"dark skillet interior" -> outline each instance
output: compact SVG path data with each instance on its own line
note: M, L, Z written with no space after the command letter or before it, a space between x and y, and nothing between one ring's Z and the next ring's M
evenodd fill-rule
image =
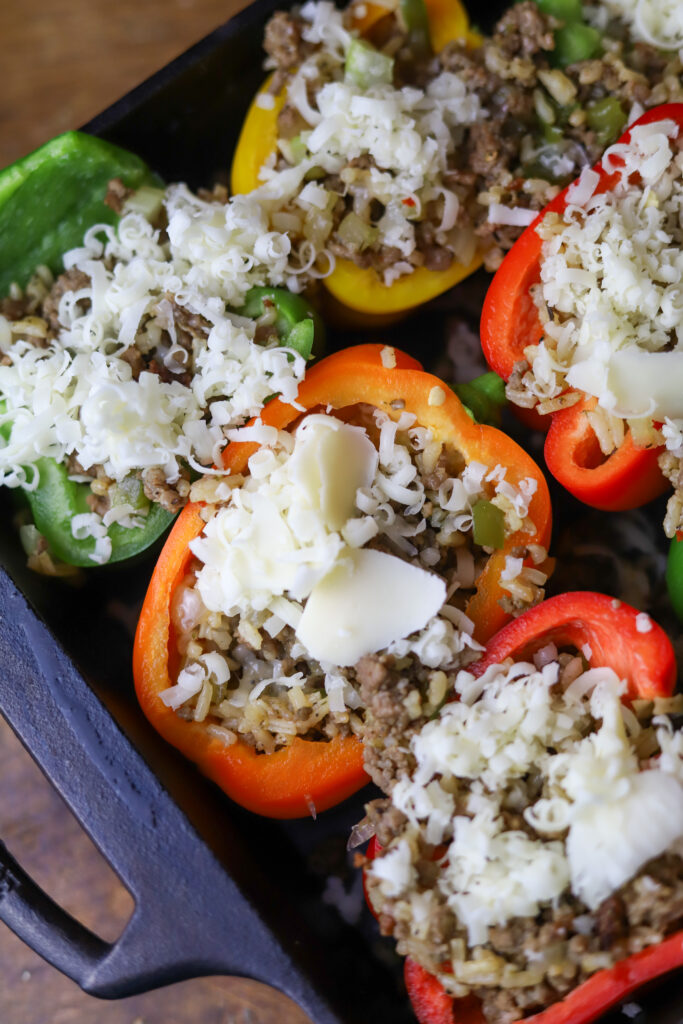
M6 528L0 535L0 557L5 568L48 625L50 631L214 852L274 929L287 935L287 921L281 921L293 905L302 919L306 940L326 950L332 986L348 993L349 1021L410 1022L413 1018L402 990L400 963L388 945L378 938L375 923L364 910L361 919L348 924L322 898L329 876L337 877L333 885L355 895L360 907L359 880L344 849L351 826L363 816L363 803L373 795L369 790L317 820L285 823L264 821L237 808L160 739L147 724L135 703L130 665L134 624L154 562L156 552L128 567L88 571L85 583L77 588L35 576L26 570L15 532ZM275 0L260 0L93 120L85 129L139 153L167 181L184 180L194 188L226 180L231 154L247 105L263 77L261 41L264 23L278 5ZM674 986L659 991L649 1014L629 1015L638 1022L680 1023L682 1010L672 1008ZM401 331L401 342L425 359L433 334L424 317ZM472 12L474 22L488 29L504 4L489 4ZM173 916L174 897L159 884L158 899ZM5 495L3 521L8 524L13 510ZM169 852L169 856L180 853L192 864L192 848ZM288 905L276 906L278 892L286 893ZM87 822L87 805L76 809ZM266 877L274 887L270 893L262 884ZM625 1020L620 1014L612 1014L610 1021Z

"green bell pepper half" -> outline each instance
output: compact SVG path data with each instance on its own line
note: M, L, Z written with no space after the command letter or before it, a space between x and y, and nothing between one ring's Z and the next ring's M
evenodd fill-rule
M82 244L85 231L96 223L115 224L119 219L116 213L104 203L108 182L117 176L127 188L136 189L145 184L160 184L160 180L139 157L107 142L83 133L72 131L59 136L0 172L0 297L5 296L14 281L23 289L39 265L47 265L55 275L63 270L62 257L66 251Z
M65 466L50 458L40 458L36 464L41 481L35 491L24 491L36 526L48 544L50 552L62 561L75 566L91 567L95 564L91 557L95 547L95 538L75 539L72 534L71 525L74 515L91 512L86 500L91 491L89 485L70 480ZM147 508L143 526L128 529L116 523L109 526L108 535L112 543L112 552L107 564L122 561L141 553L157 540L174 520L176 514L167 512L160 505L149 502L143 495L142 509Z
M71 523L74 515L92 512L86 500L91 490L87 483L70 480L66 466L51 458L42 457L34 464L39 476L39 484L34 490L21 489L21 493L29 506L35 526L47 543L50 554L68 564L80 567L91 567L96 564L91 557L95 547L95 538L76 539L72 534ZM112 552L107 564L125 560L142 552L157 540L170 525L175 515L152 503L144 496L141 482L133 477L118 486L128 492L125 496L127 501L143 514L147 510L143 527L127 529L114 523L108 528L108 535L112 542ZM11 433L11 423L6 422L0 426L0 436L8 440ZM5 403L0 401L0 413L5 412Z
M120 217L103 202L109 180L119 177L127 188L136 189L144 185L158 185L162 182L139 157L105 141L73 130L57 137L0 172L0 296L6 295L13 282L24 288L39 265L47 265L55 275L63 271L63 253L81 244L86 230L96 223L116 224ZM66 467L49 458L41 458L35 463L41 479L38 488L24 492L37 528L47 541L50 552L62 561L78 566L93 566L94 538L76 540L70 531L73 515L91 512L86 500L90 490L89 485L69 480ZM174 516L145 499L140 484L140 509L148 508L144 527L128 530L115 523L107 531L112 543L111 563L129 558L150 546L169 526ZM5 423L0 432L7 440L12 426Z
M493 371L489 371L468 382L460 383L453 385L453 390L464 406L468 413L475 422L495 426L500 426L501 412L507 401L505 394L505 381Z
M683 541L674 537L670 545L667 563L666 576L667 587L672 606L679 619L683 622Z

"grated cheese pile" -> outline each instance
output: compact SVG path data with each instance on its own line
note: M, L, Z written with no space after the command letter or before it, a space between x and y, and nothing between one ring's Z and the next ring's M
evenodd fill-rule
M636 874L645 863L672 848L680 849L683 838L683 734L673 732L669 718L654 718L661 757L639 762L634 747L642 728L632 711L620 701L626 687L610 668L590 669L577 676L560 695L556 689L560 667L556 660L537 670L533 664L507 662L490 668L478 679L463 669L454 684L460 700L444 706L437 719L426 724L410 743L418 766L395 784L391 800L428 844L445 846L435 887L466 930L471 947L486 944L489 928L506 924L514 918L534 917L569 889L592 911ZM400 834L367 869L385 897L406 897L414 912L411 927L417 936L436 894L417 885L413 839ZM506 826L505 815L522 812L528 830Z
M664 50L676 50L683 46L683 8L678 0L602 0L602 6L612 14L617 15L630 27L633 38Z
M449 246L463 263L474 256L474 241L455 229L460 205L457 194L444 186L443 175L466 127L486 116L477 97L457 74L443 70L424 89L406 86L399 89L384 81L358 85L345 71L345 63L356 35L344 27L342 13L326 0L304 4L299 14L304 23L302 39L319 48L297 68L287 86L287 102L309 126L296 137L297 149L293 149L292 140L279 139L279 153L291 167L275 170L275 154L260 171L270 195L287 194L283 183L296 171L303 177L315 168L340 177L346 194L353 195L353 212L370 224L369 209L373 199L381 202L384 211L372 226L373 246L396 247L401 257L383 272L385 285L414 269L411 257L416 249L415 227L428 203L443 200L443 214L436 235L437 244ZM332 211L340 195L323 182L306 184L294 205L299 207L274 216L273 221L306 236L318 265L334 266L334 256L326 246L333 226ZM370 158L370 166L353 166L359 158ZM315 87L315 100L308 98Z
M467 649L479 649L472 637L472 623L449 602L457 588L472 589L476 578L475 556L465 539L472 526L472 507L485 495L504 511L507 532L529 529L528 506L535 489L531 480L523 479L517 489L505 480L505 468L472 463L456 477L446 477L435 500L427 491L419 467L434 466L443 449L426 429L415 426L415 415L402 411L396 421L375 409L372 416L373 443L365 427L350 425L328 414L309 414L292 434L259 424L231 432L231 439L256 441L263 446L249 459L248 477L217 483L213 506L202 535L189 545L201 565L176 612L179 634L190 636L207 614L222 622L238 616L237 630L258 651L265 635L276 639L287 625L294 633L293 660L305 657L323 666L326 691L337 691L333 710L358 706L358 697L342 673L365 655L385 649L399 658L414 653L428 668L442 668ZM171 706L179 707L198 693L211 673L191 657L175 685L161 697ZM241 699L256 700L271 682L284 686L300 685L300 678L277 676L253 688L254 680L244 675L236 682ZM441 560L440 543L456 548L456 566L449 587L432 568ZM545 576L514 558L508 586L544 582ZM414 543L428 527L436 534L433 544ZM230 675L229 656L221 654L223 673ZM369 545L377 538L385 539L380 549ZM224 643L231 643L223 626Z
M73 455L86 472L98 464L117 483L136 471L159 466L167 482L176 482L185 462L202 473L216 461L227 441L226 429L258 413L269 396L276 393L293 402L306 364L301 357L274 344L255 344L255 323L231 312L252 285L268 281L259 253L270 260L278 240L262 233L262 219L253 217L253 204L230 208L194 198L184 186L171 186L165 194L169 242L138 212L125 213L117 228L99 224L86 233L83 246L64 255L65 270L82 272L86 283L74 291L65 291L59 301L60 333L43 347L32 343L30 322L12 322L0 315L0 399L5 405L0 422L13 425L9 439L0 446L0 485L33 489L38 485L37 460L46 455L61 463ZM178 342L173 303L205 320L205 329L194 333L191 350ZM163 362L171 380L144 369L135 380L125 352L134 348ZM100 536L104 523L94 514L75 527L85 536ZM187 371L192 375L189 385L172 378ZM100 545L98 560L106 560L106 550ZM123 522L120 509L112 514Z

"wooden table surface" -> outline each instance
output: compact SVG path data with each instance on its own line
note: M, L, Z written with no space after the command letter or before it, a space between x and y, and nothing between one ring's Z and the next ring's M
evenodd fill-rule
M0 167L20 157L59 132L79 126L243 7L245 0L0 0ZM0 923L0 1024L306 1024L308 1018L286 998L265 986L244 980L221 978L190 981L156 992L114 1003L105 1003L88 996L38 957ZM74 915L109 941L117 936L132 910L132 900L0 717L0 836L38 882Z

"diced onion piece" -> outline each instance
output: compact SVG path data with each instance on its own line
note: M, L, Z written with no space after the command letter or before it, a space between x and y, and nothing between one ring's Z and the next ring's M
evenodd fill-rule
M488 214L487 218L489 223L519 227L525 227L531 224L535 220L538 215L538 211L531 210L521 207L508 207L499 203L491 203L488 208Z
M394 59L380 52L362 39L353 39L347 52L345 67L346 77L356 84L364 89L380 83L391 84L393 76Z

